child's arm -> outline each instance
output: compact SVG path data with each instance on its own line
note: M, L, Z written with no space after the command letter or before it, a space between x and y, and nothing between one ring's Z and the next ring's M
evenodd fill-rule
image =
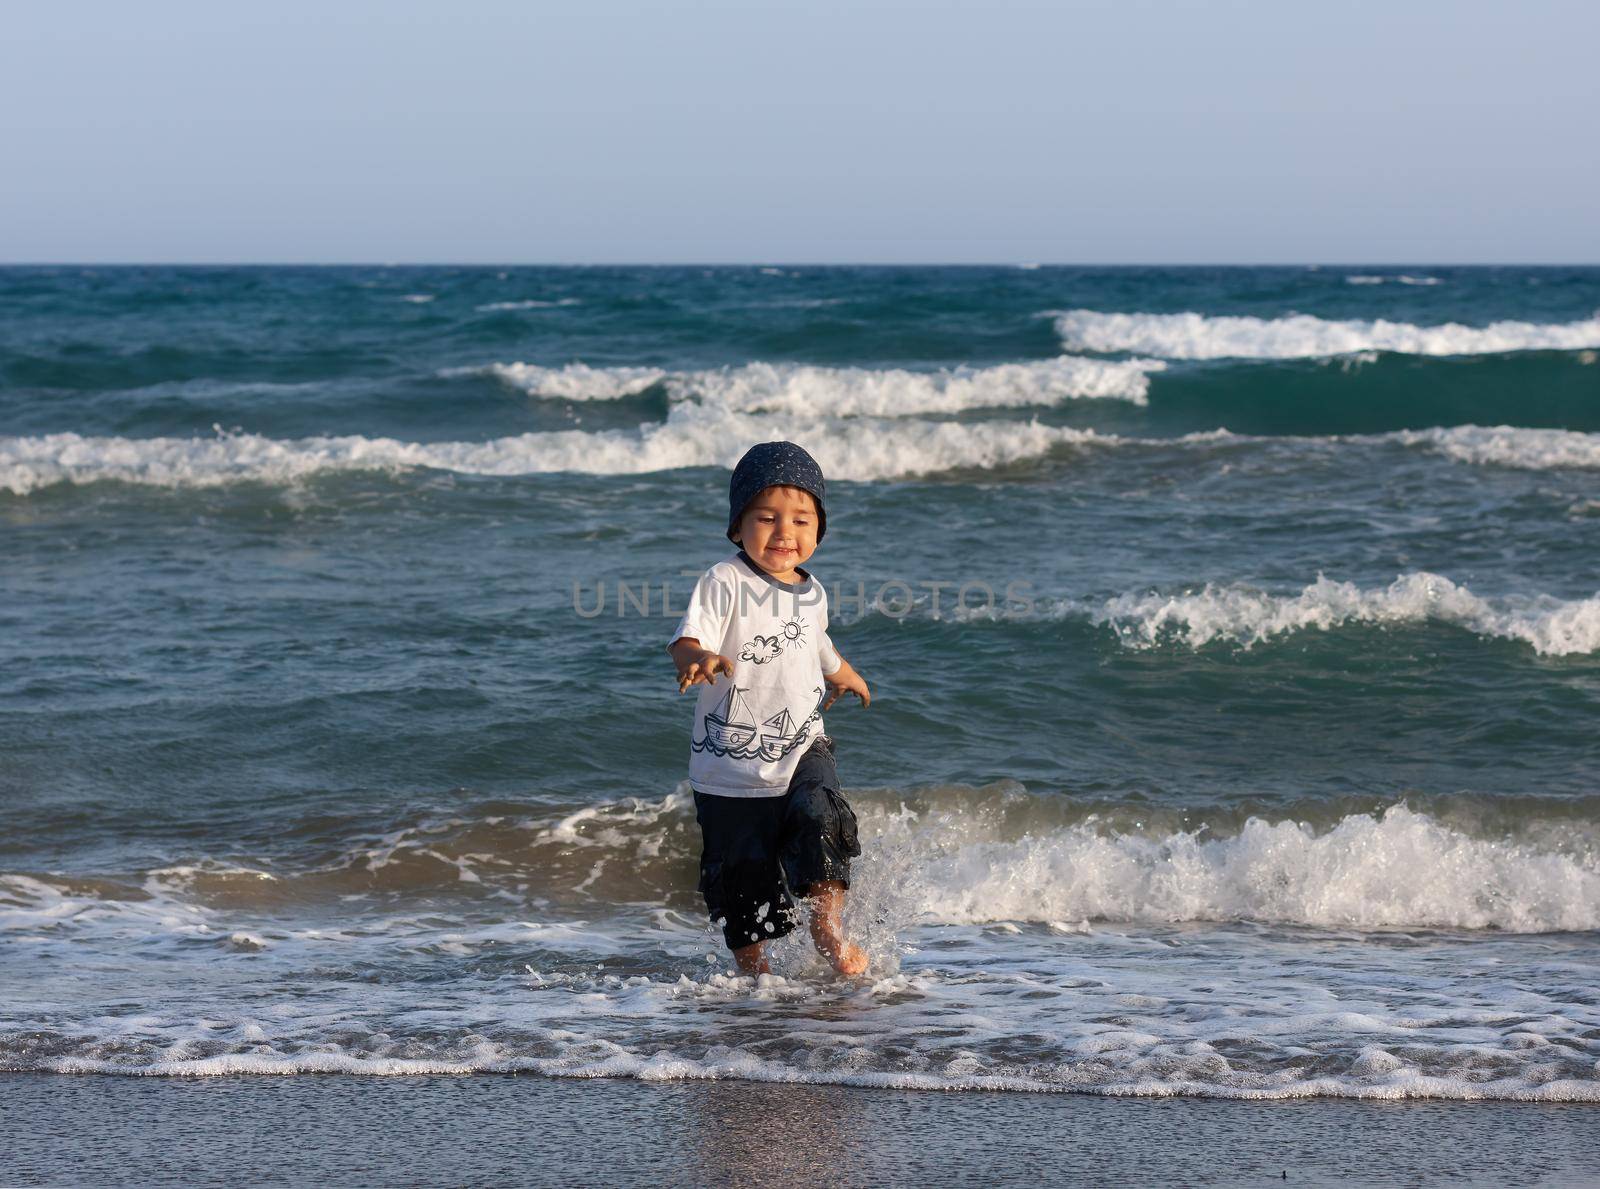
M844 694L852 692L859 697L864 707L870 706L871 697L870 690L865 682L849 663L840 656L840 667L833 672L824 674L824 680L829 688L829 693L821 708L825 712Z
M822 667L824 680L829 688L829 692L820 709L826 711L845 693L854 692L860 699L864 708L870 705L871 695L866 683L854 669L838 652L827 632L828 625L826 591L822 589L821 626L818 657Z
M701 683L711 684L719 672L732 677L734 669L732 661L725 657L701 646L699 640L693 637L683 636L673 641L668 648L677 669L678 677L678 693L684 692L693 685Z

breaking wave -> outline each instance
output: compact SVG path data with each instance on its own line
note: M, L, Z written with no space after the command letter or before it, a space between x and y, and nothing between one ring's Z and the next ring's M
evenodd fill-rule
M1349 815L1324 830L1299 822L1249 818L1235 834L1218 837L1203 829L1154 836L1105 828L1098 820L1008 840L995 839L954 818L910 825L903 845L923 850L904 871L930 918L945 923L1118 921L1139 923L1248 920L1311 926L1364 928L1427 927L1543 932L1600 928L1600 865L1595 854L1561 854L1506 838L1476 838L1401 805L1375 813ZM880 846L894 845L896 829L891 821Z
M1394 275L1372 274L1355 274L1344 277L1347 283L1355 285L1372 285L1390 283L1412 286L1434 286L1444 283L1441 278L1428 275L1416 276L1405 274Z
M852 790L865 848L851 891L853 919L875 962L868 985L823 979L801 930L773 947L779 973L756 980L728 976L692 890L699 839L688 794L567 809L498 804L494 813L415 821L309 862L263 856L246 866L200 860L116 881L0 875L0 930L40 959L148 964L170 976L171 954L203 952L233 980L324 978L316 997L218 999L214 980L204 980L183 999L129 1014L72 998L19 1002L0 1022L0 1068L168 1076L323 1073L390 1075L521 1071L571 1077L734 1078L946 1089L965 1087L1233 1097L1600 1098L1582 1038L1595 1022L1592 1005L1570 992L1587 968L1551 961L1537 986L1485 962L1519 939L1488 934L1556 934L1600 928L1600 858L1590 807L1500 799L1494 814L1453 802L1436 813L1398 803L1350 813L1310 801L1261 817L1223 808L1185 824L1151 803L1101 805L999 785ZM1373 987L1402 963L1417 968L1430 993L1398 1002ZM1313 947L1282 929L1330 929Z
M1111 627L1125 646L1146 649L1174 639L1197 648L1220 639L1248 647L1290 633L1311 629L1324 630L1350 623L1393 625L1438 622L1457 626L1480 635L1527 643L1540 655L1559 656L1600 652L1600 596L1570 602L1547 596L1514 596L1492 602L1440 575L1420 571L1399 577L1387 587L1368 590L1322 577L1295 595L1273 595L1250 587L1207 585L1197 592L1168 595L1159 593L1127 594L1112 599L1091 613L1095 622Z
M485 374L532 396L574 400L612 400L662 386L673 400L696 399L735 411L781 413L793 416L903 416L909 414L954 413L969 409L1057 404L1072 399L1120 399L1143 405L1147 401L1149 374L1167 366L1159 360L1107 361L1066 356L1048 360L922 372L899 369L836 368L759 362L721 369L679 372L643 367L591 367L580 363L551 368L520 362L491 364L481 368L453 369L446 374Z
M1537 350L1582 350L1600 347L1600 316L1559 325L1504 320L1479 328L1453 323L1431 326L1385 321L1335 321L1299 314L1270 319L1248 316L1210 316L1197 313L1109 313L1080 309L1054 313L1057 331L1067 351L1122 352L1175 360L1316 358L1374 351L1426 356L1478 355Z
M1371 445L1392 443L1444 456L1455 462L1533 470L1600 467L1600 434L1531 428L1463 426L1372 435L1261 438L1215 430L1168 438L1138 438L1030 421L984 421L967 424L906 418L815 419L798 425L774 415L745 413L689 402L672 406L665 421L630 430L537 432L479 442L410 442L357 435L280 439L214 427L214 438L148 438L98 437L68 433L0 438L0 491L23 496L54 485L113 481L160 488L215 487L238 483L288 484L321 474L344 472L400 472L419 467L490 477L553 473L636 474L699 466L733 467L743 442L785 436L802 443L840 480L869 481L965 470L986 470L1034 460L1066 447L1185 449L1232 448L1256 442Z
M500 312L567 307L583 304L581 299L569 297L551 300L530 299L501 301L477 305L475 309L480 312Z
M1290 817L1274 819L1220 807L1194 811L1110 805L1031 793L1009 780L995 785L851 790L865 842L858 899L878 915L901 925L1090 922L1156 923L1253 921L1324 928L1438 928L1535 933L1600 929L1600 838L1579 809L1560 815L1552 806L1501 799L1488 808L1445 806L1475 827L1398 803L1356 813L1309 802ZM694 912L693 871L699 844L690 797L681 791L660 799L601 803L579 811L420 821L311 862L263 859L244 867L204 860L144 873L132 882L59 880L39 875L0 875L0 934L42 930L61 937L106 929L188 938L210 937L229 948L254 952L289 943L223 923L220 913L293 911L385 894L400 903L440 896L540 902L547 910L591 915L599 904L669 904Z
M154 438L88 437L70 433L0 439L0 490L21 496L60 483L83 484L106 480L163 488L212 487L244 482L283 484L330 472L398 472L413 468L431 468L471 475L516 476L550 473L636 474L699 466L734 467L748 442L786 436L808 447L834 478L861 481L970 469L990 469L1042 456L1061 446L1114 440L1083 430L1031 422L998 421L973 424L912 420L812 421L794 430L786 420L688 404L675 406L665 421L633 430L542 432L478 442L411 442L354 435L284 440L218 429L214 438Z
M1570 468L1600 468L1600 433L1506 426L1468 426L1397 431L1383 435L1383 439L1431 450L1458 462L1535 470Z

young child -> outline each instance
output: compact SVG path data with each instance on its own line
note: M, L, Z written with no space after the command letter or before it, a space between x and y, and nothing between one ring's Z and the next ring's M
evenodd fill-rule
M701 575L668 647L677 668L679 693L701 684L691 732L690 779L703 840L699 887L743 974L768 973L763 943L791 932L797 922L793 895L811 901L811 935L818 949L841 975L864 973L868 955L842 935L841 915L849 882L849 858L860 854L855 816L840 791L832 740L823 733L822 712L848 691L870 704L869 687L828 640L827 599L821 583L803 568L825 533L825 482L820 467L802 447L782 441L757 444L744 455L731 475L728 538L741 549Z

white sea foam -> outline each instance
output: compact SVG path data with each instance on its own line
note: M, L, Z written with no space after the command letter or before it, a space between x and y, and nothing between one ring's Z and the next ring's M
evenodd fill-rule
M1030 421L938 422L906 418L814 419L798 422L781 414L742 413L693 401L673 404L665 421L630 430L545 432L477 442L418 443L357 435L280 439L216 428L216 437L131 439L62 433L30 437L0 437L0 491L22 496L56 484L113 481L164 488L213 487L237 483L289 484L319 474L342 472L396 472L422 467L468 474L511 476L549 473L636 474L695 466L731 467L738 459L738 442L784 437L801 442L839 478L866 481L955 470L993 468L1037 458L1063 447L1138 447L1161 450L1247 445L1254 442L1368 445L1394 443L1435 453L1457 462L1535 470L1600 467L1600 434L1508 427L1465 426L1347 437L1253 438L1219 429L1168 439L1134 439ZM643 375L634 381L647 387L652 381Z
M1399 431L1380 436L1385 439L1431 450L1459 462L1536 470L1571 468L1600 468L1600 434L1564 430L1503 426L1468 426Z
M515 476L546 473L635 474L698 466L733 467L748 442L785 437L805 445L833 477L862 481L964 469L988 469L1042 456L1058 447L1114 442L1091 431L1026 422L998 421L969 425L907 419L893 421L817 419L796 424L787 418L733 412L691 403L674 406L666 420L631 430L545 432L477 442L418 443L356 435L282 440L253 434L220 432L214 438L150 438L92 437L69 433L0 439L0 489L21 496L55 484L110 480L163 488L212 487L243 482L282 484L333 472L397 472L413 468L430 468L465 474Z
M855 911L907 928L920 924L1036 924L1063 935L1097 932L1089 923L1262 922L1326 928L1439 928L1541 933L1600 930L1600 835L1570 819L1525 816L1515 835L1464 826L1403 804L1311 822L1284 815L1226 816L1194 830L1177 828L1158 811L1099 810L1008 786L851 791L865 843ZM431 829L431 847L402 839L411 854L431 854L447 872L464 857L486 859L466 894L480 898L498 884L524 891L500 924L455 925L444 940L473 944L519 940L562 953L596 940L583 921L529 920L523 915L562 896L602 914L607 887L629 905L643 886L635 878L594 888L597 895L569 897L597 860L650 869L649 881L675 882L698 852L688 797L670 796L636 810L602 803L585 826L569 814L508 827L495 856L460 853L485 838L482 821ZM69 940L93 936L206 937L294 951L350 936L387 937L386 946L438 942L437 927L406 913L383 928L262 928L257 913L335 896L351 885L329 877L346 870L370 884L367 871L342 862L303 870L281 869L274 887L263 887L256 871L218 872L247 879L243 886L216 879L202 884L149 874L141 887L88 888L51 877L0 874L0 934L46 934ZM459 880L454 873L393 885L396 892L432 897Z
M501 301L477 305L475 309L479 312L499 312L568 307L581 304L581 299L569 297L551 300L532 299Z
M212 924L215 914L201 905L174 898L160 887L138 899L105 899L91 891L15 873L0 873L0 935L35 937L69 931L81 934L106 930L114 936L165 939L213 938L221 935Z
M537 1057L518 1055L515 1046L482 1043L465 1051L432 1058L370 1056L330 1042L300 1051L279 1052L263 1044L254 1052L205 1057L187 1055L141 1062L78 1055L30 1062L24 1068L68 1074L81 1073L166 1077L272 1076L330 1074L390 1077L523 1073L558 1078L621 1078L649 1082L736 1080L750 1082L848 1086L899 1090L1101 1094L1120 1097L1195 1097L1252 1100L1347 1098L1370 1100L1433 1099L1451 1101L1600 1102L1600 1082L1583 1075L1550 1078L1545 1063L1507 1061L1508 1053L1479 1050L1477 1064L1488 1070L1495 1058L1516 1071L1502 1076L1430 1074L1372 1044L1345 1071L1313 1077L1290 1075L1262 1077L1230 1069L1222 1049L1203 1041L1174 1044L1154 1034L1127 1032L1084 1037L1078 1059L1021 1071L1003 1062L986 1062L971 1052L948 1056L938 1068L914 1071L903 1068L852 1070L788 1062L726 1045L679 1054L661 1046L646 1054L617 1045L599 1055L574 1042L572 1055ZM855 1046L856 1063L892 1062L867 1041ZM1414 1038L1401 1036L1390 1042L1402 1046ZM929 1030L950 1026L930 1020Z
M1559 656L1600 652L1600 597L1566 601L1547 596L1517 596L1491 601L1440 575L1421 571L1400 576L1387 587L1363 590L1352 583L1322 577L1294 595L1276 595L1246 586L1208 584L1202 590L1172 595L1151 592L1118 596L1091 613L1095 621L1112 627L1126 646L1147 648L1169 639L1180 639L1194 648L1219 640L1250 646L1284 634L1311 629L1326 630L1348 622L1388 625L1442 622L1483 635L1527 643L1540 655Z
M529 395L574 400L611 400L662 385L673 400L698 400L742 412L773 412L795 417L846 416L892 417L933 413L944 414L979 408L1051 405L1074 399L1120 399L1143 405L1147 400L1150 374L1167 366L1159 360L1108 361L1066 356L1046 360L920 372L897 369L837 368L758 362L730 368L681 372L635 367L594 368L580 363L551 368L525 363L498 363L475 369L452 369L445 374L487 374Z
M871 613L973 622L1084 618L1114 631L1122 645L1136 650L1178 644L1196 649L1219 641L1250 647L1299 631L1331 629L1345 624L1368 624L1380 627L1429 623L1449 624L1486 637L1520 642L1549 657L1600 653L1600 592L1591 598L1566 600L1543 594L1484 598L1447 578L1427 571L1401 575L1387 586L1368 589L1322 576L1295 594L1276 594L1243 584L1210 584L1173 594L1156 591L1130 592L1101 601L1030 593L1031 599L1001 599L999 590L980 591L959 602L946 589L936 603L933 590L913 591L909 607L902 607L892 590L868 603ZM1574 507L1574 515L1586 514L1587 508Z
M662 369L645 367L592 367L578 363L552 369L520 362L476 367L444 369L442 376L488 375L512 387L532 395L574 401L608 401L641 393L664 382L670 374Z
M1395 275L1355 274L1344 277L1347 283L1359 285L1368 285L1390 283L1415 286L1432 286L1444 283L1441 278L1430 276L1414 276L1405 274Z
M541 919L545 899L524 894L496 920L476 898L465 915L429 891L426 914L400 903L382 911L339 903L336 929L303 890L273 904L310 920L261 919L262 901L190 903L196 880L153 880L150 899L120 899L52 877L0 876L0 942L33 960L0 965L0 1068L167 1076L527 1072L559 1077L742 1078L827 1084L1265 1098L1318 1096L1600 1100L1591 1037L1600 1020L1592 995L1600 875L1592 840L1471 833L1404 805L1338 817L1319 828L1281 816L1250 818L1220 830L1116 825L1063 797L950 787L853 794L864 836L846 921L875 955L869 984L826 979L802 929L772 947L778 973L753 980L722 973L728 960L697 915L667 907L585 901L582 919ZM692 812L683 796L602 804L582 820L560 807L506 828L526 840L576 838L628 861L653 831L673 854L662 861L672 883L693 883ZM452 818L417 826L440 848L479 843L486 822ZM129 1012L121 984L84 976L113 962L132 981L162 987L162 996ZM191 862L174 869L253 875L257 869ZM309 991L260 999L262 981ZM351 982L352 967L379 976ZM533 867L499 877L526 881Z
M991 828L954 814L875 821L878 848L900 848L899 875L927 919L946 923L1111 921L1143 923L1246 920L1348 928L1431 927L1541 932L1600 929L1600 869L1593 856L1562 854L1506 839L1472 837L1402 805L1377 815L1351 814L1324 832L1296 822L1252 818L1233 836L1213 837L1201 832L1153 836L1109 830L1093 821L1007 840L996 838Z
M1558 325L1505 320L1481 328L1452 323L1428 326L1386 321L1334 321L1297 313L1269 320L1251 316L1208 316L1197 313L1109 313L1080 309L1055 313L1056 328L1067 350L1126 352L1166 359L1201 360L1232 358L1283 359L1334 356L1366 351L1380 351L1429 356L1471 355L1536 350L1579 350L1600 347L1600 316Z
M870 835L852 899L876 915L872 886L887 884L921 923L898 925L905 969L881 964L863 985L823 978L801 930L772 949L781 973L748 980L700 962L709 941L691 929L665 934L632 925L569 952L479 926L418 936L402 949L393 930L375 922L336 936L214 930L202 961L238 963L240 995L213 976L185 985L177 957L199 958L193 937L170 933L163 948L119 925L91 938L79 911L43 969L117 959L123 969L159 971L164 996L133 1014L94 1002L91 980L53 1004L46 979L31 978L0 1005L0 1068L153 1076L524 1073L662 1081L727 1078L944 1090L971 1088L1237 1098L1346 1097L1600 1101L1590 1037L1600 1020L1591 998L1593 948L1577 934L1555 937L1414 932L1417 920L1517 928L1519 910L1537 926L1593 928L1594 864L1462 835L1398 807L1380 816L1353 815L1321 834L1288 822L1251 822L1234 838L1134 837L1083 826L1002 839L979 816L908 810L862 817ZM490 941L502 956L539 948L538 966L480 962L469 977L438 977ZM1273 924L1220 928L1194 923L1241 914L1260 923L1305 916L1324 928L1314 937ZM264 1007L257 988L269 971L276 985L313 984L316 994L280 996ZM1040 919L1060 905L1096 912L1092 926ZM1395 917L1405 920L1406 936L1359 931ZM385 976L353 984L339 975L353 963ZM24 941L50 946L50 927Z
M1600 433L1503 425L1481 426L1471 424L1371 434L1335 435L1239 435L1223 429L1191 433L1173 439L1136 439L1107 436L1104 440L1150 447L1179 444L1203 447L1212 443L1241 445L1309 446L1319 451L1332 446L1364 446L1396 444L1434 454L1465 464L1528 470L1600 469Z

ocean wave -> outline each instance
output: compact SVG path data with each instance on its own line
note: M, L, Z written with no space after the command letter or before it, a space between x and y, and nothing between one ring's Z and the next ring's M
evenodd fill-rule
M337 472L399 472L419 467L490 477L551 473L638 474L701 466L733 467L749 442L785 437L807 446L833 478L862 481L971 469L989 469L1043 456L1058 447L1112 441L1091 431L1026 422L998 421L973 424L911 420L815 420L797 427L788 419L684 404L673 407L666 421L631 430L543 432L477 442L416 443L357 435L283 439L218 429L214 438L153 438L91 437L70 433L0 439L0 490L23 496L53 485L112 481L162 488L206 488L246 482L284 484Z
M1600 316L1559 325L1504 320L1481 328L1452 323L1430 326L1388 321L1334 321L1298 314L1269 319L1247 316L1209 316L1196 313L1109 313L1080 309L1053 313L1056 329L1067 351L1125 352L1176 360L1317 358L1372 351L1429 356L1477 355L1536 350L1578 350L1600 348Z
M364 472L398 473L419 468L493 477L554 473L639 474L697 466L733 467L744 442L784 437L803 443L838 479L869 481L1001 467L1038 459L1068 447L1206 451L1261 444L1326 446L1398 445L1434 453L1459 463L1533 470L1600 467L1600 434L1512 427L1465 426L1353 436L1249 436L1218 429L1169 438L1142 438L1022 421L953 422L898 418L821 418L798 423L782 414L744 413L694 402L673 404L665 421L630 430L540 432L478 442L411 442L354 435L280 439L215 427L213 438L132 438L65 433L0 438L0 491L22 496L56 485L112 481L159 488L208 488L240 483L291 484L321 474Z
M986 836L986 828L951 817L911 822L903 827L888 819L874 845L906 851L896 862L927 918L945 923L1116 921L1141 923L1256 921L1333 928L1458 928L1536 933L1600 928L1600 867L1593 854L1565 854L1509 839L1475 837L1402 805L1374 814L1351 814L1323 831L1300 822L1251 817L1236 834L1218 837L1199 830L1156 835L1104 828L1095 820L1006 840Z
M1397 803L1356 811L1310 802L1270 816L1221 806L1180 810L1149 805L1119 805L1035 794L1005 780L994 785L847 789L861 824L864 848L858 899L864 910L904 928L919 925L1242 922L1353 929L1433 928L1538 933L1600 929L1600 838L1579 810L1537 802L1437 803L1428 809ZM603 803L580 810L416 821L379 837L357 839L313 862L272 860L273 873L202 861L137 876L135 882L83 884L42 875L0 875L0 933L46 931L65 938L115 928L119 936L205 937L223 945L288 946L290 936L252 924L242 942L231 913L259 922L261 913L382 896L392 905L449 895L593 915L599 906L653 903L694 911L693 874L699 839L686 790L661 799Z
M596 368L580 363L553 368L515 362L477 367L449 368L440 372L441 377L488 376L529 395L573 401L608 401L641 394L663 383L671 373L659 368L625 366Z
M1435 286L1443 283L1441 278L1427 275L1415 276L1404 274L1396 275L1364 274L1355 274L1345 276L1346 283L1358 285L1368 285L1394 283L1411 286Z
M519 362L490 364L480 368L450 369L446 375L477 374L490 376L528 395L573 400L611 400L663 386L672 400L699 400L735 411L781 413L794 417L851 416L895 417L918 414L949 414L971 409L1055 404L1075 399L1119 399L1142 405L1147 402L1150 374L1167 366L1159 360L1108 361L1065 356L1046 360L920 372L897 369L838 368L759 362L729 368L679 372L637 367L594 368L580 363L554 368Z
M1366 590L1321 576L1295 595L1275 595L1247 586L1208 584L1199 591L1170 595L1155 592L1117 596L1089 612L1094 622L1111 628L1128 648L1149 648L1176 640L1196 649L1217 640L1249 647L1276 637L1310 629L1325 630L1353 622L1383 626L1437 622L1457 626L1480 635L1528 643L1539 655L1564 656L1600 652L1600 596L1568 601L1546 596L1512 596L1492 602L1443 576L1426 572L1402 575L1386 587Z
M1587 991L1600 912L1600 863L1591 808L1499 799L1516 830L1445 798L1436 812L1398 803L1347 813L1318 801L1285 805L1270 815L1217 807L1214 815L1141 801L1106 806L1002 784L849 790L864 835L846 922L873 956L873 978L863 983L826 978L802 929L772 946L773 976L735 978L693 891L699 837L686 787L666 798L563 807L497 804L353 838L312 865L264 855L245 864L196 860L132 877L127 887L49 875L0 875L0 936L71 983L29 979L0 1011L0 1068L158 1076L524 1072L570 1077L743 1078L835 1084L1233 1097L1600 1099L1587 1037L1599 1021ZM79 974L111 961L132 974L159 972L164 998L132 1012L109 1009L118 989ZM263 1008L252 986L308 986ZM1427 995L1392 996L1394 986L1426 987Z
M531 299L502 301L480 304L474 308L479 312L500 312L567 307L582 304L581 299L569 297L551 300Z
M893 590L869 600L867 611L892 617L947 619L957 623L1043 619L1082 620L1111 631L1125 648L1140 650L1176 646L1198 649L1218 642L1249 648L1308 630L1324 631L1355 624L1385 628L1438 623L1460 628L1483 637L1524 643L1543 656L1577 656L1600 652L1600 593L1587 599L1565 600L1542 594L1487 599L1443 576L1426 571L1401 575L1387 586L1368 589L1322 576L1295 594L1276 594L1245 584L1211 584L1173 594L1153 590L1127 593L1100 601L1071 597L1037 597L1035 591L1002 600L999 591L984 587L962 601L912 589L909 605Z
M1600 433L1507 426L1468 426L1397 431L1376 438L1426 449L1463 463L1535 470L1574 468L1583 469L1600 468Z

